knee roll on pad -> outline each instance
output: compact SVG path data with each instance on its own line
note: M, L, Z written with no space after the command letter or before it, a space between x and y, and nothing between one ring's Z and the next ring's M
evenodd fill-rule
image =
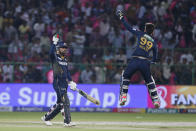
M129 84L129 80L127 79L123 79L122 84L123 85L127 85L128 87Z
M155 85L156 84L149 84L151 85L147 85L149 93L153 95L155 95L155 94L157 91Z
M120 89L120 94L125 93L129 92L128 91L128 88L130 88L126 85L122 85Z
M130 81L128 76L124 73L124 71L123 69L121 76L121 86L126 85L128 86L129 85L129 81Z
M151 77L151 81L153 82L151 82L147 84L146 84L148 88L148 91L152 100L153 101L157 99L159 99L158 92L157 94L157 89L155 83L155 82L152 76Z
M156 90L155 92L150 92L151 94L151 96L156 96L157 94Z
M123 85L122 88L123 89L127 89L130 88L126 85Z
M63 104L61 103L59 104L58 104L57 108L59 111L59 113L62 108L63 108Z
M156 88L154 83L150 84L147 84L149 94L150 94L152 100L155 99L159 98L158 97L157 89Z
M53 106L51 109L52 111L52 109L56 109L58 104L57 103L54 105Z
M53 108L50 108L49 113L49 114L56 110L59 110L57 109L62 108L62 105L60 103L56 103L56 104L51 107Z
M60 111L63 107L63 104L59 103L57 104L55 104L45 116L45 120L47 121L53 119Z

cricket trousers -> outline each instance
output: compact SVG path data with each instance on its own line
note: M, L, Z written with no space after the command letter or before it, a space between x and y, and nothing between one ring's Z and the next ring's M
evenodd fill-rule
M69 124L71 121L70 107L70 103L69 99L67 95L67 87L68 87L67 83L63 82L66 80L62 80L57 77L55 77L53 83L53 87L57 95L57 100L56 104L51 107L48 113L45 114L45 120L48 121L53 119L61 110L62 113L63 118L64 116L64 123L65 123Z
M121 85L120 93L126 93L128 92L128 88L130 83L130 79L136 71L140 71L145 81L145 83L148 89L148 91L151 97L152 101L154 101L158 99L159 99L156 87L155 82L151 74L150 69L150 61L146 59L136 58L132 58L129 63L128 65L122 74Z

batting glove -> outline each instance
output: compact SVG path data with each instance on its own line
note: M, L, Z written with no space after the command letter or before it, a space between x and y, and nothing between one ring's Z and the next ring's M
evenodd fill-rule
M77 88L76 89L77 84L75 82L71 81L70 81L68 85L69 85L71 90L75 91Z
M60 36L57 32L53 37L52 41L54 42L52 43L56 45L58 42L60 38Z
M123 12L120 10L119 9L116 13L117 15L120 19L121 20L124 16Z

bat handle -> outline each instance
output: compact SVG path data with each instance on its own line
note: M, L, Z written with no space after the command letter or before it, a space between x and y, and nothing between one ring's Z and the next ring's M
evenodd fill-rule
M76 91L79 92L79 89L77 88L76 87Z

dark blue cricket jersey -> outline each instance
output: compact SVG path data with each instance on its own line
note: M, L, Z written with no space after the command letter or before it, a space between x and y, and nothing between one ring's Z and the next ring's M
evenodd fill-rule
M58 79L59 82L57 83L61 83L68 84L66 83L72 80L71 77L70 73L68 69L68 62L66 58L64 56L64 58L62 57L58 54L57 54L55 45L53 44L52 43L51 48L49 54L50 54L50 58L52 63L53 71L53 75L54 79Z
M144 32L140 31L137 30L133 28L128 24L124 18L121 19L121 20L124 25L127 29L128 30L132 33L137 36L137 45L135 50L133 54L131 55L134 56L140 56L144 57L149 58L149 53L152 49L153 53L153 57L152 62L156 62L157 60L158 49L157 48L157 44L153 38L149 35Z

